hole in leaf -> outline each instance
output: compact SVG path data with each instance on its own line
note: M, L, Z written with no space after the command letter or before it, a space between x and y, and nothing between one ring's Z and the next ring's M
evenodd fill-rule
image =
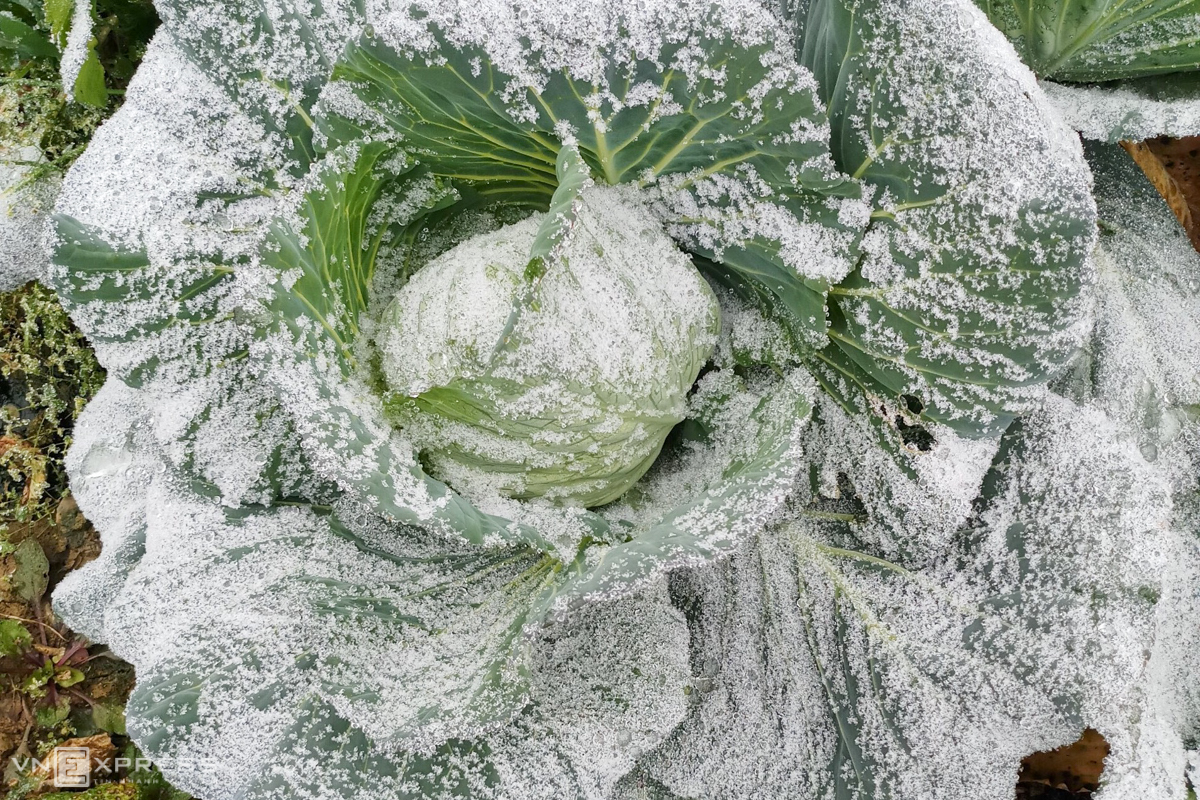
M1086 800L1099 788L1105 758L1109 752L1109 745L1100 733L1090 728L1085 730L1080 739L1074 743L1052 750L1032 754L1023 759L1016 787L1016 800Z
M920 399L913 395L904 394L901 398L910 412L915 415L921 414L924 408L924 405Z
M901 416L897 415L894 420L902 440L906 447L923 452L929 452L937 441L922 425L909 425Z
M425 451L419 451L417 454L417 461L420 467L425 473L428 476L434 477L436 474L433 463ZM448 481L442 480L452 491L457 491L453 485ZM435 479L441 480L439 477Z

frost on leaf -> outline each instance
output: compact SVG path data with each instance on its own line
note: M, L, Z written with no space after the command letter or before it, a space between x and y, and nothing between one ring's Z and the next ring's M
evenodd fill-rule
M1122 140L1140 141L1160 136L1187 137L1200 135L1200 74L1190 73L1100 85L1073 85L1043 81L1040 85L1071 127L1078 129L1085 138L1112 143Z
M1088 4L1067 0L1034 0L1022 5L990 0L977 0L994 24L1010 38L1024 62L1040 76L1065 81L1104 81L1191 71L1200 63L1200 43L1194 33L1200 25L1200 5L1194 0L1113 0L1098 4Z
M1048 108L1031 74L1017 63L1008 45L969 4L923 0L822 0L811 5L803 43L803 59L815 72L830 112L834 158L840 168L872 188L874 212L862 242L859 266L830 292L830 346L817 353L815 363L829 389L862 412L872 405L861 397L911 395L919 401L923 418L944 424L970 438L999 433L1013 417L1036 404L1046 380L1058 371L1085 334L1088 266L1095 212L1077 139Z
M996 439L970 440L943 426L913 420L909 408L891 407L879 402L883 423L876 423L864 415L849 414L830 397L820 400L805 442L817 503L861 504L862 519L854 526L854 536L863 550L905 564L924 563L944 552L951 538L971 513L983 479L999 446ZM909 425L930 437L928 445L880 446L904 435Z
M110 641L105 616L145 551L146 503L151 479L162 467L141 395L120 382L109 380L76 422L74 440L65 463L72 477L72 493L86 517L100 531L103 545L99 558L66 576L54 591L55 612L70 619L74 628L95 641Z
M1101 414L1055 397L1011 434L994 468L990 498L939 559L914 571L854 548L844 525L801 518L753 538L724 567L681 573L671 586L692 627L692 662L699 690L689 717L667 744L643 762L644 774L679 796L713 796L846 797L1011 798L1019 760L1028 753L1074 740L1085 724L1115 735L1129 726L1145 674L1161 572L1172 555L1161 538L1166 524L1166 488L1129 440L1111 436L1112 423ZM1085 507L1071 501L1078 496L1093 498Z
M254 329L237 311L261 291L253 276L234 271L256 244L254 228L262 223L263 205L245 203L238 218L203 201L205 195L227 193L239 185L239 160L247 155L230 135L257 136L257 131L193 68L185 63L167 37L158 37L133 82L129 100L101 131L66 180L51 230L52 262L47 279L58 289L68 311L85 332L111 375L146 393L156 433L172 463L198 473L232 503L265 500L315 485L300 460L289 423L279 412L279 404L261 381L261 371L246 359ZM205 109L205 116L183 124L194 105Z
M1126 153L1114 145L1089 145L1088 153L1096 178L1096 192L1102 228L1096 261L1099 281L1097 324L1092 340L1092 391L1094 398L1140 433L1145 458L1155 462L1161 449L1178 451L1190 438L1194 450L1200 414L1200 258L1164 201Z
M66 45L62 53L59 64L63 92L74 101L76 83L92 50L88 43L93 39L93 0L75 0L66 37Z
M53 206L60 187L60 180L55 172L29 184L29 175L44 158L40 148L30 145L20 147L12 146L0 149L0 290L10 291L30 280L42 278L49 260L44 242L43 231L48 213Z
M1184 759L1179 738L1191 742L1200 728L1200 699L1197 695L1197 614L1200 517L1200 349L1200 258L1159 194L1124 151L1114 145L1089 145L1086 152L1096 178L1096 196L1102 224L1097 260L1100 287L1094 332L1085 359L1068 379L1065 387L1100 406L1132 432L1143 459L1168 481L1174 502L1168 542L1178 536L1178 555L1163 573L1157 639L1147 670L1147 688L1140 704L1140 721L1119 739L1126 744L1121 758L1131 766L1117 770L1111 796L1175 796ZM1153 753L1175 761L1155 770L1143 770L1137 765Z
M719 3L693 0L671 6L587 3L486 4L466 8L439 4L392 7L349 51L325 94L329 113L328 136L356 126L376 138L401 137L441 177L502 183L514 200L546 192L559 141L575 143L597 178L609 184L637 184L683 249L708 257L718 276L752 285L776 299L802 343L819 346L824 340L823 298L827 287L851 269L851 250L868 213L858 186L837 171L829 155L827 123L811 73L796 63L789 39L766 10L754 2ZM447 134L460 144L446 147Z
M376 780L375 797L398 797L427 763L432 787L451 778L473 788L469 796L489 797L493 772L508 769L517 785L542 781L572 797L584 791L576 781L610 782L676 723L682 709L686 633L661 586L600 612L580 629L560 624L537 634L526 627L542 613L564 576L549 557L523 550L448 549L442 540L417 531L399 532L339 505L334 519L303 508L225 510L179 485L168 475L155 477L148 494L146 554L113 603L107 637L114 650L139 665L139 681L129 709L130 731L187 790L217 798L239 796L234 790L273 780L321 796L344 780ZM356 762L381 765L382 774L350 774L337 753L347 741L358 746ZM319 771L285 769L302 754L294 739L330 760ZM527 736L536 735L547 765L531 775ZM280 772L263 774L262 758L278 747ZM330 724L343 728L346 736L321 739ZM350 519L358 532L352 534L338 519ZM587 626L603 624L604 638ZM251 796L279 796L263 788Z

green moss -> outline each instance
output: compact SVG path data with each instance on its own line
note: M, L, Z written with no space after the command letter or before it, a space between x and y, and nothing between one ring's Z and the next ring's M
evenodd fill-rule
M0 420L3 431L0 444L0 520L25 521L49 515L68 488L62 461L70 442L75 419L103 383L104 373L83 335L75 327L51 290L34 283L0 296Z
M99 90L101 98L108 92L108 101L95 106L69 101L62 89L58 58L34 58L18 62L0 81L0 144L6 147L34 145L41 150L43 158L26 175L23 185L35 183L53 173L63 173L82 153L99 125L119 108L127 85L141 59L159 21L150 0L99 0L95 4L93 36L94 45L89 57L98 62L103 85ZM54 41L50 21L44 20L37 27L50 41Z
M33 145L40 149L44 158L26 175L26 183L33 183L52 173L65 171L83 151L96 129L111 112L107 109L98 109L68 101L58 81L58 64L43 62L29 62L5 78L0 86L0 141L7 145Z

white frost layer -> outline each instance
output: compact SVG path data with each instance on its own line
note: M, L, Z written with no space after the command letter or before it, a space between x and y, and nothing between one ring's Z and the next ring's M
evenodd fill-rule
M866 546L885 557L922 563L944 552L951 538L967 519L998 445L997 438L968 439L943 426L925 423L935 442L930 449L922 451L895 443L896 452L888 452L880 443L880 435L871 421L860 415L849 414L832 399L822 394L806 439L810 463L819 473L820 492L831 499L839 496L838 475L845 475L856 496L865 506L867 519L856 532ZM916 422L905 411L880 401L888 417L880 423L888 436L898 440L896 421Z
M314 702L335 720L349 719L372 738L367 755L403 763L415 751L430 753L448 736L467 736L491 751L491 767L506 775L501 789L477 768L463 779L475 798L600 798L683 718L689 673L686 625L659 581L623 601L594 609L586 618L541 629L523 622L532 602L557 578L549 559L526 552L447 547L444 540L383 523L344 504L336 513L353 527L353 535L306 509L286 508L228 513L212 499L193 494L173 470L142 473L112 415L124 414L136 430L139 415L128 404L133 392L107 389L86 424L84 446L73 456L92 477L79 479L85 507L111 529L144 530L145 552L132 560L115 539L104 540L122 564L103 563L112 580L85 588L100 595L77 614L108 606L104 635L115 651L139 665L139 683L130 707L130 731L134 738L163 740L156 756L183 789L219 800L235 797L261 777L263 757L289 764L300 755L286 744L287 732ZM321 770L285 771L288 779L326 790L300 796L354 796L328 787L339 776L336 746L311 756L326 759ZM363 765L376 797L402 798L408 775L376 776ZM107 498L102 493L123 476L132 479ZM77 582L66 589L67 602L86 589Z
M513 87L542 86L553 72L566 69L580 83L596 85L601 93L607 93L614 73L609 72L608 60L598 55L608 49L615 59L635 57L654 58L669 43L697 30L710 30L747 48L767 42L779 30L779 22L765 6L752 0L731 0L716 5L708 0L681 0L669 4L599 0L525 0L519 3L499 0L466 3L431 0L367 0L367 14L376 34L397 48L435 54L436 40L429 31L430 21L447 33L450 40L484 45L495 66L514 77ZM695 50L685 67L695 77L708 70L701 52ZM781 36L777 46L782 53L787 46ZM767 58L774 62L779 53L771 53Z
M75 0L66 45L60 59L60 73L63 90L69 99L74 99L74 88L80 72L88 56L88 46L93 34L93 0Z
M114 643L118 654L128 658L133 656L114 641L106 624L109 609L119 597L129 575L144 553L147 501L151 480L165 468L148 424L149 418L140 393L115 380L109 380L76 421L73 442L66 459L72 492L82 512L101 534L102 552L96 560L65 576L53 594L54 610L69 621L72 628L96 642Z
M202 190L233 192L245 176L246 164L261 164L280 143L226 96L204 72L189 62L166 30L155 36L139 69L128 87L126 101L118 112L97 131L88 148L70 169L57 211L101 228L113 243L132 248L158 246L165 261L193 245L196 236L205 236L202 246L212 247L234 238L233 219L197 230L197 196Z
M1163 100L1150 97L1125 87L1112 88L1097 86L1073 86L1043 80L1040 84L1047 96L1071 126L1082 133L1085 138L1108 142L1123 140L1141 141L1159 136L1188 137L1200 134L1200 97Z
M44 230L47 212L52 208L62 181L56 171L30 185L22 187L32 169L44 160L41 150L34 146L9 146L0 148L0 291L8 291L44 275L48 260L44 239Z
M854 20L878 37L835 91L841 96L832 107L840 116L849 170L876 184L877 219L864 236L858 269L864 280L832 288L828 305L837 306L844 321L832 339L850 361L868 358L892 397L903 393L917 398L928 416L953 424L1000 432L1007 418L1034 408L1042 400L1044 379L1058 370L1086 336L1094 205L1078 138L1043 99L1032 74L1018 62L1012 47L976 6L920 0L865 4ZM860 395L854 374L837 378L848 395ZM867 391L886 394L877 384Z
M1102 728L1115 740L1134 728L1155 627L1154 593L1177 552L1163 530L1170 512L1166 485L1104 414L1056 397L1027 419L1015 456L977 526L963 528L926 567L911 569L852 547L841 527L804 518L749 540L728 563L682 576L676 591L691 612L693 661L699 672L697 707L672 739L646 761L647 772L682 797L822 798L828 786L840 780L869 798L886 786L890 796L934 800L1011 800L1019 760L1028 753L1071 742L1085 724ZM1137 754L1144 772L1169 773L1176 754L1142 747ZM913 526L908 535L921 540L925 532Z
M1098 297L1096 326L1089 351L1084 387L1098 405L1136 432L1144 459L1155 464L1172 482L1182 530L1200 530L1200 518L1193 516L1200 497L1200 270L1200 257L1162 198L1126 153L1115 145L1096 145L1087 148L1096 175L1098 203L1106 229L1096 255L1103 292Z
M1135 434L1140 454L1173 489L1174 515L1159 537L1162 547L1177 547L1162 573L1162 595L1157 607L1157 630L1142 689L1124 708L1126 719L1101 728L1113 748L1105 767L1106 785L1097 797L1106 800L1138 800L1149 797L1183 800L1184 742L1194 741L1200 722L1200 627L1200 555L1195 534L1200 530L1200 400L1200 258L1159 194L1124 151L1114 145L1089 145L1087 150L1096 178L1097 200L1104 227L1097 256L1100 285L1094 331L1083 385L1096 403Z
M252 307L262 295L261 275L248 268L200 293L181 289L214 273L214 259L248 259L256 252L267 222L281 213L275 201L260 196L226 210L196 201L201 192L232 192L245 185L245 165L277 166L270 149L279 142L237 107L198 69L184 57L167 31L157 35L130 87L126 103L94 136L91 145L69 172L55 210L91 228L112 246L128 252L145 251L148 266L121 279L142 298L119 304L100 299L69 307L73 320L90 339L112 380L122 379L149 363L157 365L151 379L142 378L153 429L166 457L176 464L189 464L220 488L227 503L268 502L282 487L264 485L263 470L274 460L283 459L286 482L303 477L289 427L272 411L278 403L242 355L253 335L252 326L235 317L234 310ZM162 325L163 318L209 309L212 320L202 325ZM65 280L66 268L50 267L56 279Z
M452 43L484 48L496 68L513 78L493 91L506 113L519 123L548 123L525 90L541 91L560 73L593 90L581 100L589 107L589 122L602 138L606 132L605 109L648 108L646 126L684 111L685 98L664 94L653 80L631 85L621 77L639 61L657 63L661 72L705 88L685 105L702 120L709 118L704 105L713 104L712 117L742 120L747 143L752 141L782 94L812 100L818 113L795 120L790 130L761 135L773 144L826 143L831 131L821 112L814 74L797 64L792 41L766 6L753 0L685 0L669 3L614 3L602 0L448 3L437 1L373 0L366 14L377 36L401 52L417 52L436 62L434 27ZM854 267L847 253L859 229L867 223L871 208L862 199L827 196L819 200L844 229L805 218L812 208L799 213L781 203L791 187L771 187L751 162L732 168L742 158L732 158L731 163L703 168L661 175L649 167L638 177L655 188L642 190L657 195L657 210L670 224L670 232L690 248L722 253L736 242L768 242L788 268L813 281L837 282ZM726 75L727 64L711 64L705 51L709 35L722 47L761 49L762 74L753 84L732 88L750 75ZM816 151L810 160L785 166L793 180L801 170L823 172L832 184L842 179L827 152ZM555 121L558 138L576 135L579 121ZM354 114L366 122L379 110L359 107ZM704 126L678 144L682 150ZM346 99L341 91L329 96L335 102ZM723 135L705 131L718 142ZM727 99L731 105L717 113Z

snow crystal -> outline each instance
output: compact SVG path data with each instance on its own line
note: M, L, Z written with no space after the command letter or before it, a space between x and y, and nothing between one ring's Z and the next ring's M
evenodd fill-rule
M1139 90L1136 85L1097 86L1076 86L1043 81L1041 87L1069 125L1082 133L1085 138L1109 142L1120 140L1141 141L1159 136L1184 137L1200 135L1200 96L1161 97Z

